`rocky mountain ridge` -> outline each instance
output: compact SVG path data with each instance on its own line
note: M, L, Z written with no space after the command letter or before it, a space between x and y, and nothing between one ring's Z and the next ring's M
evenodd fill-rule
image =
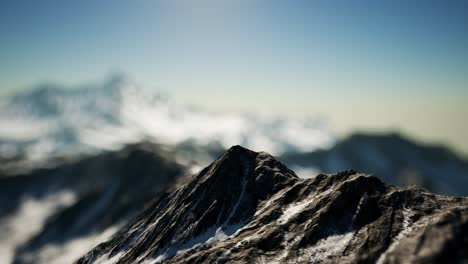
M265 153L258 153L235 146L177 190L164 195L123 228L108 241L101 244L80 259L77 263L290 263L453 263L468 260L468 198L437 195L416 187L399 188L385 184L376 177L354 172L350 170L334 174L321 174L309 179L302 179L273 157Z

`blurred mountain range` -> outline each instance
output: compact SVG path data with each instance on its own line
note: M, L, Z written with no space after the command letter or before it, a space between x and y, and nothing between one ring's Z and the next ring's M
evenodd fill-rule
M53 168L36 169L27 173L0 177L0 263L8 263L13 260L17 263L61 263L68 262L84 253L102 240L113 234L116 229L132 217L147 203L176 184L178 178L188 173L183 167L175 162L170 153L153 144L148 143L128 146L117 152L108 152L76 161L70 161Z
M386 182L399 186L414 185L422 186L436 193L468 196L468 162L447 148L442 146L423 145L411 141L398 134L375 135L355 134L339 142L331 148L326 150L320 150L308 153L288 153L281 155L281 160L293 168L299 175L313 177L318 172L334 172L352 168L361 171L374 174Z

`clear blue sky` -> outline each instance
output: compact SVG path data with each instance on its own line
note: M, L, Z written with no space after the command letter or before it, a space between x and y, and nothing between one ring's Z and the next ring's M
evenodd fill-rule
M281 1L244 0L130 1L21 1L4 1L0 2L0 94L11 93L47 81L71 85L100 80L113 71L123 71L144 86L167 91L178 99L215 108L242 109L259 108L285 112L323 113L331 118L338 129L345 130L376 128L397 128L419 136L436 140L450 138L452 144L461 141L468 132L466 123L468 91L468 1L319 1L315 0Z

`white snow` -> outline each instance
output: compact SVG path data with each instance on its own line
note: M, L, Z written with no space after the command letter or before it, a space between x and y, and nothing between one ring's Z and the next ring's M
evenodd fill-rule
M158 252L157 257L147 261L150 263L160 263L169 258L187 251L195 248L201 245L206 244L215 244L219 242L224 241L231 236L235 235L237 230L239 230L242 226L242 224L238 224L236 225L225 225L218 227L212 227L208 229L203 233L185 243L181 244L175 244L162 249Z
M296 215L303 211L306 208L315 201L321 197L326 195L332 191L331 187L330 189L327 190L322 192L317 193L315 196L311 197L310 196L306 197L302 200L301 201L290 204L283 212L283 213L278 220L279 223L282 224L286 223Z
M294 203L290 205L286 208L281 216L278 220L279 224L283 224L287 222L293 217L299 213L303 211L302 210L312 203L314 201L311 199L304 199L304 200L300 202Z
M421 224L415 225L415 224L411 222L411 217L414 213L415 212L410 209L406 208L402 211L404 219L403 220L403 224L402 229L398 235L394 238L390 245L384 253L380 255L380 256L376 263L379 264L383 264L387 256L396 249L401 239L402 239L408 236L414 229L415 228L419 228Z
M330 256L342 253L348 244L353 238L354 232L347 232L349 233L334 235L330 236L319 241L312 247L303 250L305 254L309 259L308 260L309 263L316 263L320 261L324 260Z
M101 256L93 262L95 263L93 264L112 264L117 263L122 256L124 256L124 253L122 252L120 252L113 256L114 257L109 258L109 255L105 255Z

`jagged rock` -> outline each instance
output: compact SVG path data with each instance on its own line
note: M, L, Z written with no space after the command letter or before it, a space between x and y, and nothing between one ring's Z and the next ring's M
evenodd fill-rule
M235 146L177 190L162 197L121 230L110 240L101 244L80 259L77 263L98 263L105 260L110 263L328 263L436 263L447 261L451 263L467 259L468 199L431 194L423 189L412 187L399 188L387 185L377 178L349 170L334 174L320 174L310 179L302 179L274 158L266 153L257 153Z

